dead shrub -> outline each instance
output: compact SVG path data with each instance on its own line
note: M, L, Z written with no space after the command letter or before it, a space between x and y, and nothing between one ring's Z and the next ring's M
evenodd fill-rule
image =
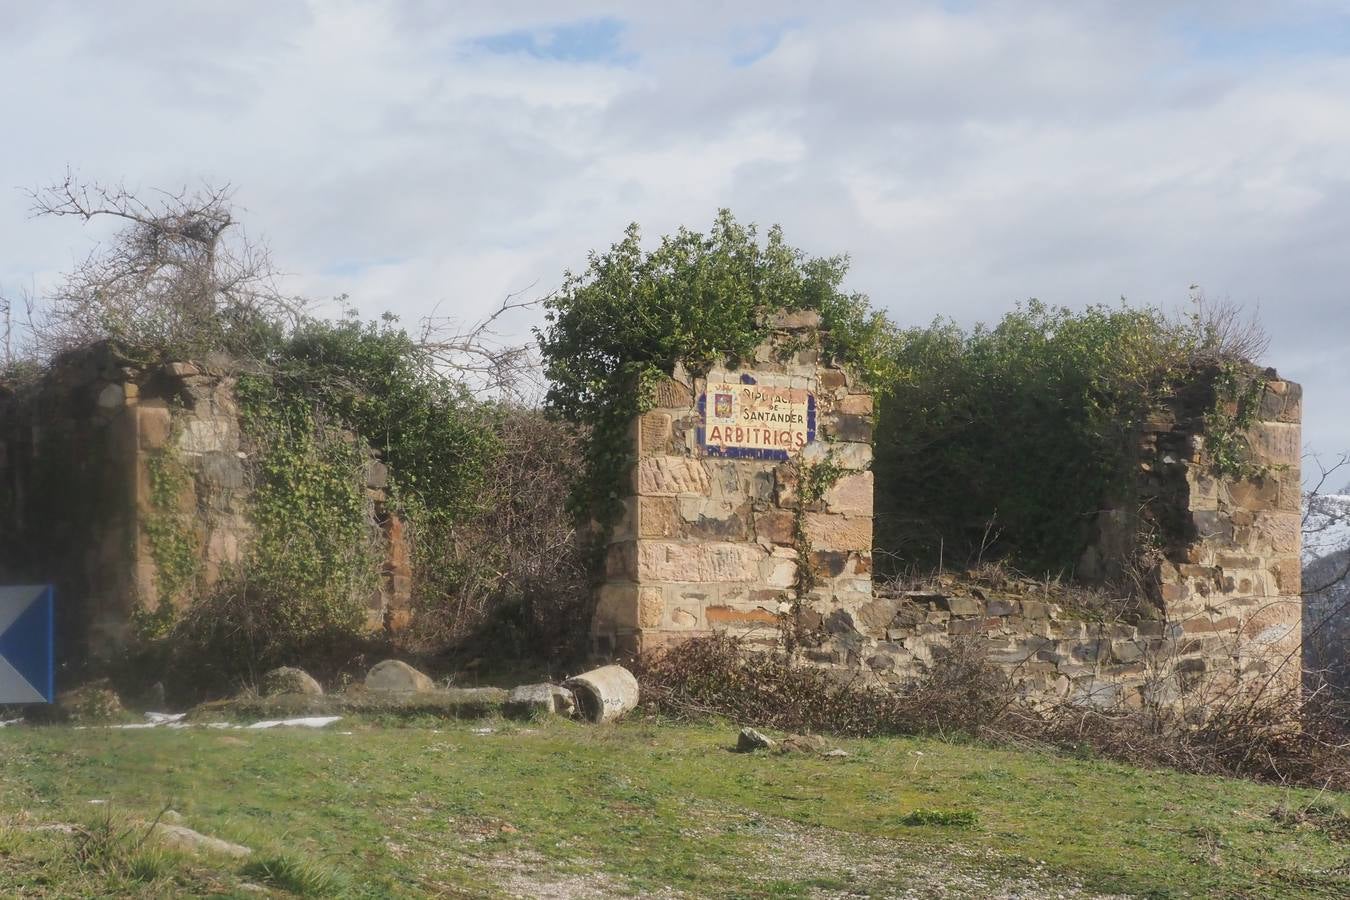
M986 666L972 645L958 645L936 662L928 676L902 688L892 690L854 680L840 682L837 671L802 665L780 651L752 651L738 638L718 633L690 640L643 658L637 666L645 703L656 712L678 718L720 714L740 724L773 728L785 731L810 731L856 736L926 732L974 734L997 719L1014 696L1006 676Z
M553 659L570 658L584 650L589 623L590 571L586 547L567 502L572 478L581 465L584 431L541 410L505 405L498 410L493 428L500 450L486 462L479 511L436 533L413 533L416 595L412 645L427 651L472 645L476 653L487 651L513 657L532 655Z
M988 666L975 645L956 643L922 678L895 688L840 679L840 671L800 664L779 650L752 650L740 639L720 633L690 640L640 659L638 669L645 705L660 714L682 719L722 715L739 725L855 736L925 733L943 735L959 734L1026 747L1098 755L1142 766L1159 766L1197 774L1227 776L1342 790L1350 789L1350 708L1325 691L1303 699L1293 693L1251 693L1238 689L1207 696L1204 716L1131 708L1101 709L1065 701L1033 705L1020 702L1008 674Z
M1025 706L1010 707L986 735L992 738L1092 753L1138 765L1166 767L1197 774L1239 777L1284 784L1350 789L1350 718L1345 707L1323 692L1304 699L1294 692L1266 693L1235 688L1207 697L1202 715L1168 715L1154 709L1097 709L1065 702L1033 708Z

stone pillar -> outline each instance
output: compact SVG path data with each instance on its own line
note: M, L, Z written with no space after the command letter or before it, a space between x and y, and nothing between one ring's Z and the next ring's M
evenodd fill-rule
M1129 555L1140 532L1155 534L1158 551L1152 570L1142 573L1167 624L1166 635L1174 641L1174 667L1188 683L1215 686L1236 683L1297 687L1301 673L1301 387L1267 370L1242 376L1262 382L1254 421L1245 434L1247 474L1231 476L1216 473L1212 461L1209 410L1235 415L1236 403L1215 396L1216 371L1199 371L1172 399L1168 407L1140 428L1135 492L1128 502L1102 514L1099 545L1089 553L1105 562L1107 575Z
M839 607L854 609L871 600L872 492L872 397L845 369L822 357L817 313L799 312L775 316L771 335L751 360L692 376L681 367L656 387L654 407L636 419L631 430L636 460L622 518L611 535L592 631L595 650L601 655L630 654L720 629L771 645L780 639L780 625L788 616L826 616Z

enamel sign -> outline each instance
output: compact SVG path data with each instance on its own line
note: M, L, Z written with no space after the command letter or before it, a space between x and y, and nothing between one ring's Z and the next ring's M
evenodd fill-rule
M698 398L702 422L698 436L699 443L710 455L770 459L786 459L814 440L816 411L814 378L765 374L736 374L714 371L707 376L705 392Z

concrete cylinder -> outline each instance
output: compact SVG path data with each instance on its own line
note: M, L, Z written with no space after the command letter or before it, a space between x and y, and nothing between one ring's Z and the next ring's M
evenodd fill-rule
M617 720L637 706L639 699L639 685L634 675L624 667L617 665L609 665L576 676L564 682L564 686L574 692L581 715L589 721L597 723Z

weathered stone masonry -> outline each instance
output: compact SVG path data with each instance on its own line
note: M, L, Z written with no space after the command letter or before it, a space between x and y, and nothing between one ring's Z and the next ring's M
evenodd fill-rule
M117 356L107 345L98 345L55 362L37 385L0 398L0 578L7 582L55 583L62 665L92 669L117 658L127 643L136 612L153 612L166 603L181 609L244 559L252 531L249 516L249 448L241 433L232 364L224 358L141 367ZM386 558L380 592L370 600L369 626L400 626L407 621L411 579L402 525L383 505L387 471L373 458L366 470L372 523L385 536ZM193 573L183 584L165 576L166 544L179 565ZM179 477L164 477L170 466Z
M779 319L780 328L740 374L753 381L762 376L794 376L813 383L819 426L814 439L786 460L729 459L709 450L704 432L709 379L678 371L658 389L657 405L635 422L633 436L638 458L624 517L613 535L593 629L598 652L629 654L722 629L771 646L781 641L780 624L791 623L802 661L836 671L846 679L898 685L922 674L959 643L1006 670L1028 697L1063 697L1096 705L1171 705L1236 682L1288 686L1298 683L1300 626L1299 567L1300 387L1266 372L1257 421L1246 434L1254 475L1217 478L1205 453L1207 417L1217 402L1213 372L1202 372L1153 420L1139 425L1134 485L1114 508L1104 510L1081 575L1119 580L1128 564L1138 568L1137 535L1154 531L1158 547L1136 574L1146 590L1142 603L1120 604L1120 615L1073 608L1023 580L983 588L948 578L923 591L874 591L871 579L871 396L844 372L819 358L812 316ZM802 468L828 459L842 470L819 502L800 503L797 480ZM817 574L815 587L800 592L802 563Z
M623 517L611 535L604 584L600 587L593 631L598 652L628 654L719 628L766 641L776 640L779 616L789 610L804 583L800 566L810 566L814 583L801 602L826 607L857 605L871 597L872 492L871 395L819 352L817 314L799 313L778 317L771 339L760 348L753 362L739 370L692 375L680 369L657 387L655 406L633 423L637 458ZM782 437L784 452L746 447L717 447L714 433L717 396L708 397L708 386L735 382L728 390L779 390L811 419L790 426L809 430L814 439L798 448L777 425L770 425L770 445ZM800 468L828 461L839 473L819 502L799 503ZM754 444L756 435L744 430L745 444Z

